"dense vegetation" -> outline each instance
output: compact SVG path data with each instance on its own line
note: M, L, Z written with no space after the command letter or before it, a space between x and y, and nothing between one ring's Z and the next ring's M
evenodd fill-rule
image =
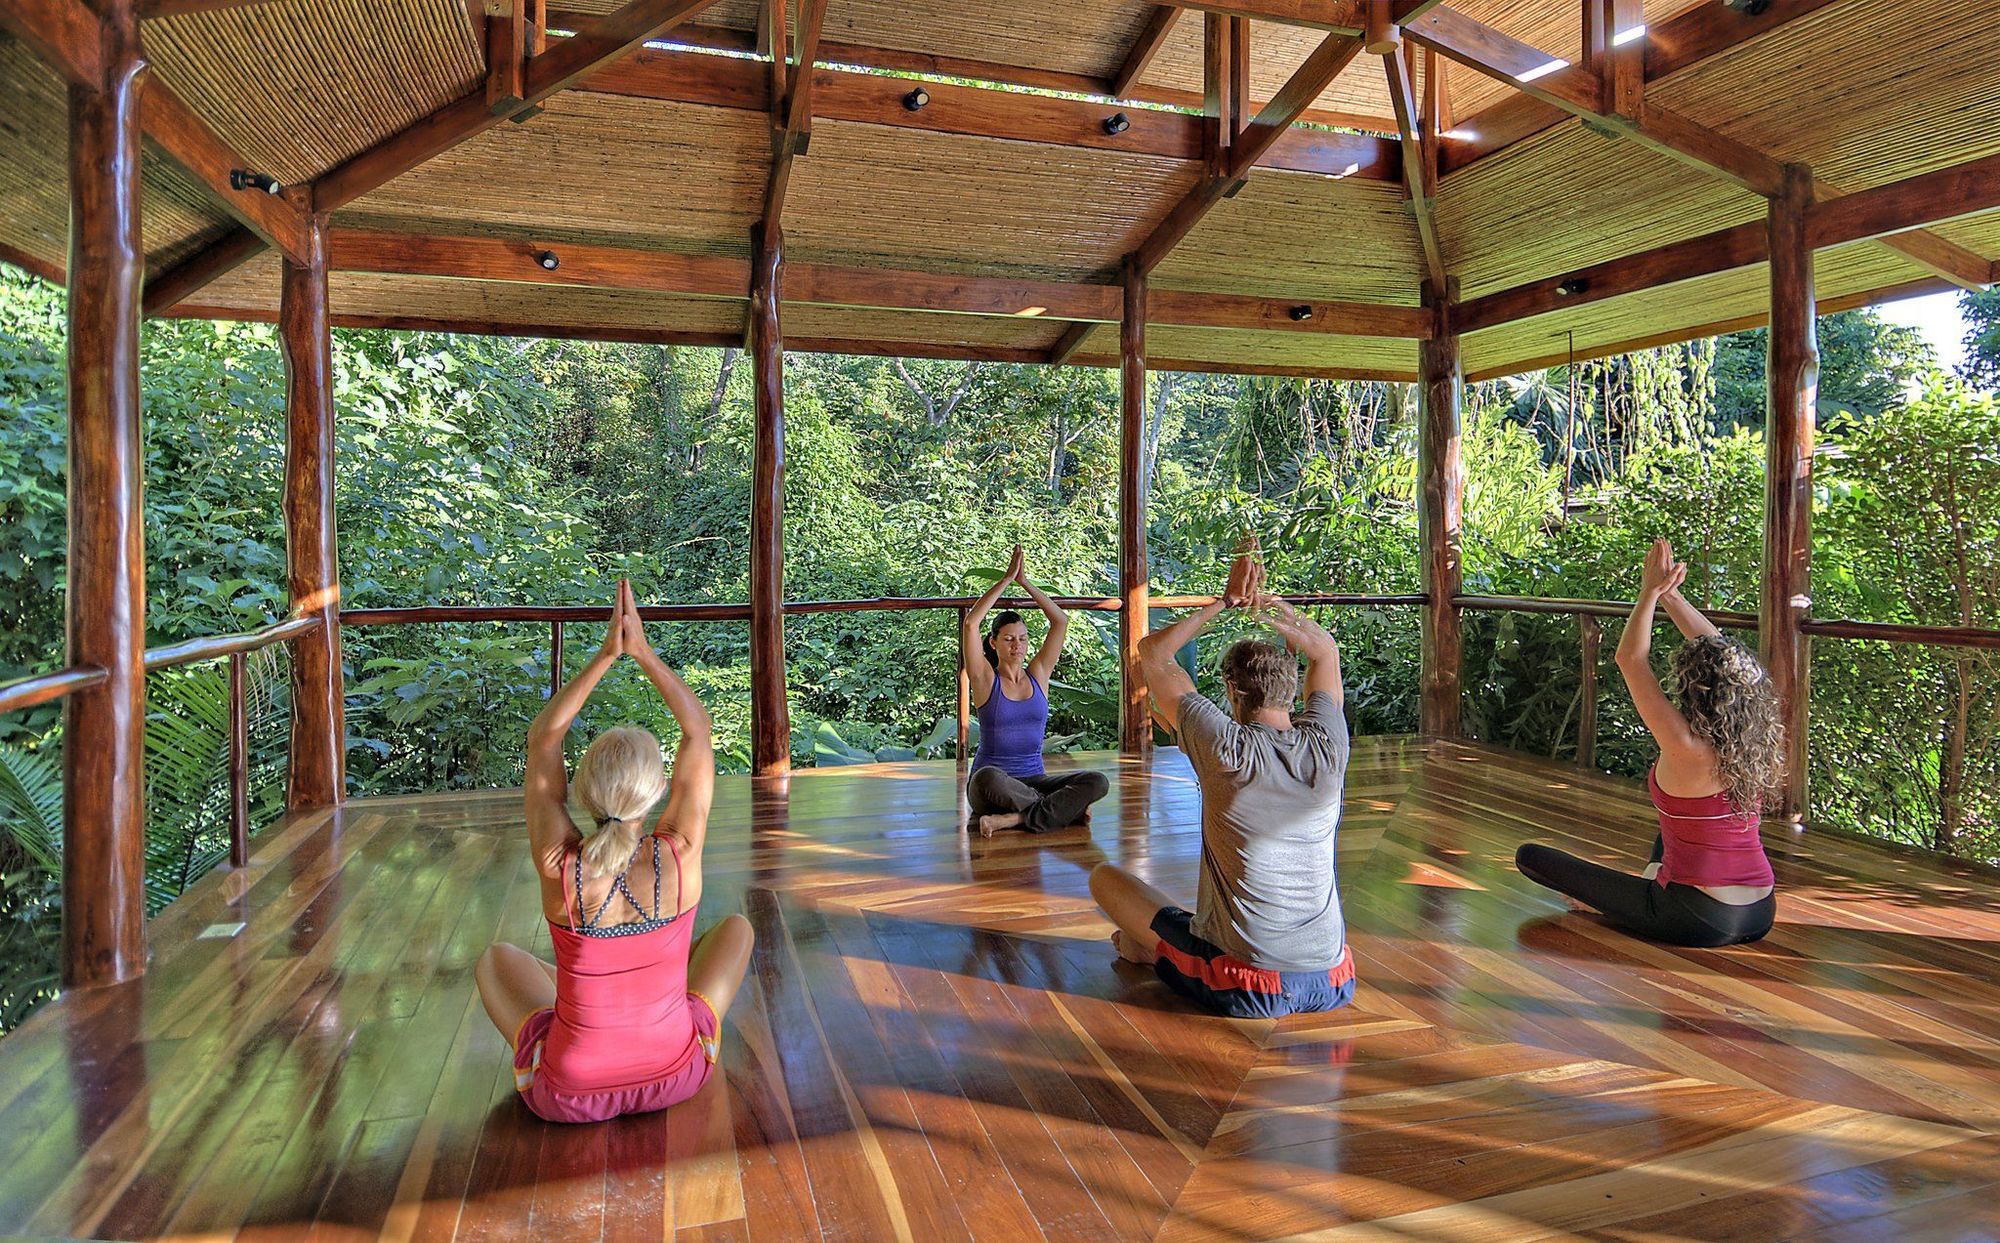
M341 564L347 604L602 602L621 573L651 602L743 601L747 591L750 371L737 352L343 331L336 336ZM1110 594L1116 565L1117 377L1103 371L801 355L787 359L787 573L791 599L955 595L982 588L1018 541L1038 582L1057 592ZM1763 339L1748 333L1476 387L1467 404L1467 576L1473 592L1626 598L1645 542L1666 533L1694 564L1690 593L1715 606L1755 610L1761 540ZM1403 386L1163 374L1152 381L1145 437L1154 585L1166 593L1215 590L1238 531L1261 531L1277 585L1299 591L1405 592L1417 589L1413 394ZM1814 608L1819 616L2000 625L2000 410L1944 378L1916 336L1863 311L1825 318ZM149 629L152 643L260 625L283 611L281 362L269 327L156 321L145 336ZM2000 856L2000 682L1987 655L1827 640L1814 647L1814 818L1976 858ZM550 678L546 628L487 624L346 631L352 790L355 794L517 783L521 739ZM54 666L62 649L63 467L62 294L12 271L0 275L0 679ZM827 614L788 622L796 759L804 764L948 752L955 691L952 613ZM51 987L60 846L59 711L53 706L0 718L0 1030ZM163 904L223 853L222 670L197 666L150 679L151 897ZM1573 755L1579 678L1576 624L1567 618L1469 614L1466 717L1477 735L1546 754ZM1359 733L1413 729L1417 678L1413 609L1334 609ZM747 765L747 627L730 622L656 626L655 636L714 708L724 765ZM1104 614L1077 623L1054 694L1054 729L1068 746L1105 746L1115 737L1114 627ZM257 822L277 807L287 715L282 656L252 666ZM1607 660L1599 763L1636 774L1650 755ZM592 705L590 726L634 719L667 734L671 724L648 690L629 674ZM1966 378L1989 390L2000 377L2000 303L1969 304L1975 349ZM573 626L571 651L597 637Z

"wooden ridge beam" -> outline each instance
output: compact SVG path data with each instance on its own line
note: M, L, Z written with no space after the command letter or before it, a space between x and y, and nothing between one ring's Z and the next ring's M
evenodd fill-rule
M935 82L824 67L814 70L813 113L820 119L986 137L1041 144L1114 151L1187 161L1202 159L1201 118L1184 113ZM592 76L580 90L757 112L768 108L765 67L756 61L683 50L647 49ZM1330 176L1400 181L1400 160L1393 142L1374 136L1306 128L1273 133L1262 167ZM920 85L930 101L914 112L904 105L904 96ZM1117 134L1106 132L1106 120L1123 113L1127 126Z
M341 228L330 233L330 264L333 270L428 277L642 291L694 298L736 300L748 298L750 271L746 260L612 247L411 234ZM787 263L783 302L787 304L1066 321L1088 326L1117 322L1123 309L1118 286L826 265ZM1285 300L1198 291L1154 290L1150 300L1151 322L1173 326L1417 338L1428 332L1428 318L1415 307L1322 300ZM539 259L553 253L559 266L546 269Z
M1155 58L1170 36L1182 12L1180 8L1170 4L1160 4L1155 6L1120 67L1108 80L1107 93L1116 98L1124 98Z

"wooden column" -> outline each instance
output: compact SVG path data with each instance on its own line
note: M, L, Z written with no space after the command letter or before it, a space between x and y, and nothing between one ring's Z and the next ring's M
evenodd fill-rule
M1799 626L1809 611L1811 479L1819 357L1816 343L1813 256L1805 221L1812 197L1811 170L1796 164L1786 166L1780 194L1771 198L1767 220L1771 310L1768 350L1767 472L1763 587L1759 611L1761 657L1772 677L1787 727L1791 767L1778 815L1797 822L1806 807L1806 740L1809 672L1806 637Z
M321 628L290 641L292 716L287 798L289 808L301 810L338 804L344 796L344 691L339 620L340 593L335 515L335 438L325 215L312 215L305 230L310 263L283 262L278 328L287 385L287 438L284 507L289 588L294 616L317 618Z
M68 88L70 222L68 256L68 593L66 603L66 656L68 664L103 668L108 680L70 695L63 706L64 834L62 983L66 988L108 984L141 974L145 962L144 643L143 451L140 432L139 335L144 256L140 225L140 96L145 73L133 0L109 0L101 6L101 80Z
M1423 589L1429 598L1422 618L1421 729L1425 735L1451 737L1460 734L1462 645L1459 610L1453 600L1461 590L1461 512L1465 480L1460 453L1462 382L1458 334L1455 327L1456 280L1448 280L1443 291L1427 280L1423 287L1423 304L1437 316L1435 334L1420 343L1419 534Z
M754 225L749 344L755 375L755 417L749 567L751 638L753 773L758 776L781 776L790 769L790 732L783 622L783 493L784 471L783 373L780 303L783 262L781 232Z
M1121 752L1132 755L1149 754L1152 740L1150 697L1139 669L1139 641L1147 634L1149 620L1149 578L1145 484L1142 471L1146 407L1145 323L1147 307L1147 279L1134 257L1127 257L1123 274L1123 307L1120 327L1121 456L1119 482L1120 516L1119 584L1122 601L1119 623L1121 659Z

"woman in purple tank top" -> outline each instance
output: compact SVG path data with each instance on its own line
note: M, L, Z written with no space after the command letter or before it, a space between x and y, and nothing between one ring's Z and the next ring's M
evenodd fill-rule
M1103 774L1089 770L1047 773L1042 754L1048 717L1047 687L1066 635L1067 615L1024 575L1022 548L1015 546L1008 570L967 612L962 626L961 650L980 729L980 743L965 790L971 814L983 837L1013 827L1036 833L1088 821L1088 806L1108 793L1108 781ZM1048 633L1030 661L1027 657L1028 630L1020 615L1009 609L998 614L982 636L986 615L1010 583L1016 583L1034 599L1048 621Z

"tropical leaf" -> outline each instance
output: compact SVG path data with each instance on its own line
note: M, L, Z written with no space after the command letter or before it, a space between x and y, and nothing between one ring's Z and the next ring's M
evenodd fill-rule
M9 744L0 744L0 832L39 868L52 874L60 871L62 856L62 775L56 746L31 751Z

